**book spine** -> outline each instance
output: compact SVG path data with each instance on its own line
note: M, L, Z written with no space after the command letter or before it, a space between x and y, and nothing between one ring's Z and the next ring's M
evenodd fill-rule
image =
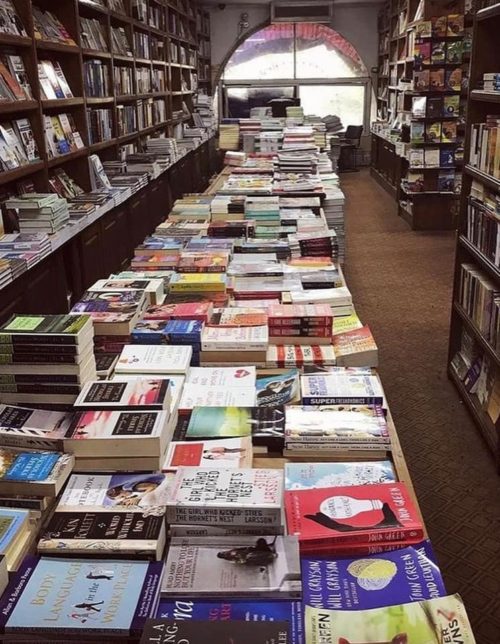
M333 322L333 316L328 317L324 316L325 317L316 317L312 318L302 317L292 317L288 318L272 317L267 318L269 326L298 326L303 327L314 326L325 327L331 325Z
M225 536L257 536L282 535L284 531L283 526L267 527L236 527L232 528L215 526L202 526L174 525L170 527L170 537L202 537Z
M5 393L23 393L46 394L70 394L79 395L81 388L78 384L72 385L54 385L37 383L1 384L0 382L0 392Z
M166 519L168 524L205 524L231 526L260 526L265 525L269 527L279 527L282 523L281 508L260 508L256 506L252 508L231 507L219 508L196 506L167 506Z
M351 405L383 405L383 398L379 396L310 396L306 395L301 399L304 406L313 405L340 405L344 404Z
M10 344L15 346L17 344L65 344L70 345L79 344L79 338L75 335L65 335L49 334L45 335L29 334L24 335L18 334L11 334L3 332L0 332L0 344Z
M381 451L380 450L390 449L390 442L384 442L376 443L372 442L368 443L361 440L358 442L343 440L339 440L335 442L327 441L323 441L319 439L315 442L308 439L304 442L298 442L295 438L294 442L288 442L285 436L285 446L288 451L317 450L319 449L324 450L373 450Z
M212 352L225 351L240 351L243 358L246 351L266 351L268 346L266 342L258 342L244 341L245 351L242 351L242 344L239 342L212 342L214 343L206 342L202 342L201 347L202 351Z
M0 353L0 364L15 364L19 363L26 364L48 363L79 364L80 361L75 359L76 356L61 354L60 355L52 353L48 354L31 354L23 352L21 353Z
M377 532L362 531L353 533L340 534L336 534L329 537L312 537L310 538L299 535L299 541L300 547L311 547L330 548L335 549L337 545L350 544L360 544L373 545L382 543L405 542L414 542L422 540L424 536L423 528L402 528L398 529L393 529Z
M78 384L80 379L78 375L73 375L55 374L51 375L39 374L0 374L0 385L11 384L32 384L36 383L49 384L63 383Z

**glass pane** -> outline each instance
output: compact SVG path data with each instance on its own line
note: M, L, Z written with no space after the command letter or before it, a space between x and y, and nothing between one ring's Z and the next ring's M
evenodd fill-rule
M227 117L234 118L248 118L252 107L266 107L271 99L284 97L289 98L293 98L294 87L228 87L226 90L227 94L228 110Z
M227 63L224 72L223 78L234 80L257 79L292 79L294 74L293 53L294 48L293 37L293 24L276 24L265 28L248 37L235 51Z
M350 43L337 32L324 25L308 23L296 23L296 32L297 78L346 78L364 76L368 75L367 71L356 50Z
M329 115L335 115L339 117L344 127L351 125L363 125L364 105L364 98L365 90L364 85L327 85L323 86L315 85L308 85L306 86L300 86L300 98L305 114L313 114L322 117Z

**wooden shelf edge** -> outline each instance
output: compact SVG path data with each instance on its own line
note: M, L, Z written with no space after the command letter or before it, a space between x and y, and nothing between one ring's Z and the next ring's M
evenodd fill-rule
M474 256L475 260L479 262L482 268L489 272L490 275L497 280L500 281L500 268L495 266L486 256L467 239L464 235L460 235L458 239L460 244L470 252Z
M496 103L500 103L500 92L496 93L497 92L490 92L482 90L472 90L470 93L470 97L472 100L479 101Z
M469 175L485 184L488 187L496 191L500 191L500 180L496 179L490 175L474 167L469 164L465 164L464 171Z
M23 111L34 110L38 108L38 102L33 100L23 100L21 101L12 101L4 102L0 103L0 114L5 114L15 112L19 112Z
M483 349L494 362L498 366L500 366L500 355L497 354L495 350L482 334L480 330L475 323L459 303L456 300L453 304L453 309L467 326Z
M10 170L0 172L0 186L5 184L19 179L28 175L44 169L45 165L43 161L38 161Z
M58 156L48 160L47 165L49 168L54 167L62 163L79 158L87 154L87 145L86 147L78 150L73 151L63 155Z

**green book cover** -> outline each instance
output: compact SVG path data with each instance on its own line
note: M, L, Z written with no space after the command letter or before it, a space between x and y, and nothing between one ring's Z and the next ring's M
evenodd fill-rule
M459 595L451 595L430 600L358 611L354 620L352 611L318 609L307 606L305 612L306 644L475 644L475 639L462 601Z

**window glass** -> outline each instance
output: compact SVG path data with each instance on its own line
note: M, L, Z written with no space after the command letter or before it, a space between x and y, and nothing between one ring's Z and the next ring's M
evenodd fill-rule
M363 125L364 109L364 100L365 90L364 85L308 85L299 87L299 94L305 114L312 114L322 117L329 115L334 115L339 116L342 123L345 127L349 125Z
M266 107L271 99L284 97L289 98L293 98L294 87L258 87L226 87L228 111L227 116L231 118L245 118L249 117L251 107Z

